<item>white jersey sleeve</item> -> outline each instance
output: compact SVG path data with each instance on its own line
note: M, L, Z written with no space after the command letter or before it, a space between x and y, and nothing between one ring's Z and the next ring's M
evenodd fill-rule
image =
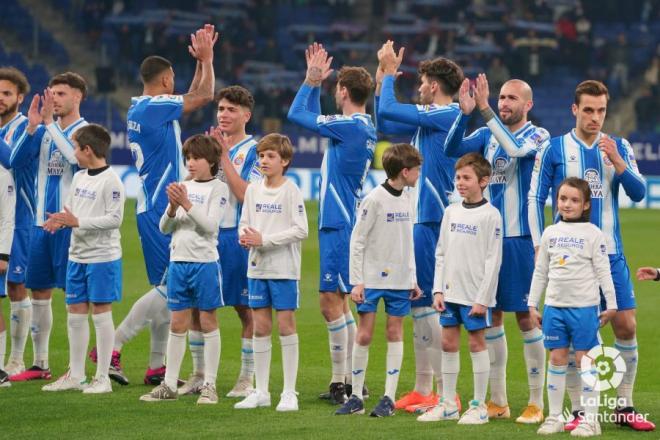
M606 302L606 309L617 309L617 303L609 259L607 251L606 237L602 231L598 230L592 242L592 258L595 274Z
M484 274L477 295L477 303L489 307L495 299L502 256L502 238L503 232L502 219L498 212L493 209L486 224L486 236L491 238L486 240L485 257Z
M14 181L11 173L0 165L0 254L9 255L11 251L15 226L15 214L16 194Z
M531 307L539 308L540 300L548 285L548 276L550 257L548 251L548 234L544 232L541 238L536 259L529 296L528 297L528 306Z
M378 216L379 205L372 198L368 197L362 201L359 211L359 216L351 234L350 245L349 270L350 283L354 285L365 284L365 279L364 262L365 249L369 232L372 228Z

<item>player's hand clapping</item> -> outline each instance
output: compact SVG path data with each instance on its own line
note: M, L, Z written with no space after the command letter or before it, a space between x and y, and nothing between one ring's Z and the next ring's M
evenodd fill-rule
M459 105L461 110L464 115L470 115L476 106L476 102L474 96L472 95L471 84L469 78L465 78L460 87L459 92Z
M259 231L255 229L250 227L246 227L242 232L242 233L239 237L239 244L245 248L258 247L263 245L263 240L262 235Z
M625 170L626 165L618 150L617 146L616 141L609 136L604 133L598 141L598 146L601 152L603 152L615 167L616 168L623 167Z
M190 54L200 62L212 62L213 58L213 48L218 37L216 33L211 34L206 28L197 30L194 34L191 34L191 44L188 48Z
M78 218L65 206L63 212L53 213L47 213L48 218L43 225L43 229L53 234L59 230L65 227L78 227L79 225Z
M28 118L28 125L26 131L30 134L34 134L35 131L39 124L43 123L43 119L40 110L39 111L40 98L39 94L35 94L30 104L27 116Z
M46 125L51 124L54 120L53 116L54 114L54 100L53 95L50 88L46 88L43 95L42 102L41 114L43 122Z
M405 50L405 48L401 47L397 55L394 50L394 41L388 40L381 48L378 53L379 66L383 69L384 75L396 75L398 69L402 62Z
M314 87L320 86L322 82L329 77L333 70L330 66L334 57L329 57L327 52L320 43L312 43L305 52L307 67L305 83Z
M170 212L176 212L176 208L180 206L187 211L192 207L192 205L188 198L187 194L187 190L185 185L176 182L172 182L174 183L169 184L166 190L167 195L171 205L172 211L168 211L168 215L171 217L175 216L170 214Z
M474 90L475 99L477 107L480 111L489 108L488 97L489 99L489 87L487 79L485 74L482 73L477 76L475 85Z

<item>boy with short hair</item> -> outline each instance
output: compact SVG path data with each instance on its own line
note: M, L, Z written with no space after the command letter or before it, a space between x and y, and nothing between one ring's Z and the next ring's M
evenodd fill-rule
M141 396L140 400L151 402L174 400L178 399L177 384L181 365L186 349L186 336L189 329L194 311L198 311L204 342L204 381L197 404L217 404L218 398L215 385L220 358L220 338L215 309L224 305L222 294L222 278L217 247L219 222L228 198L228 186L216 178L221 149L217 141L210 136L199 134L187 139L182 150L191 179L180 183L174 182L167 186L168 205L160 220L159 227L162 233L172 235L170 250L170 262L167 271L167 283L168 307L171 312L170 334L167 346L167 368L163 382L147 394Z
M491 307L495 306L495 301L502 250L502 218L498 210L483 197L483 191L487 187L491 173L491 164L479 153L469 153L460 158L456 164L455 185L464 201L448 207L443 217L436 253L436 264L434 280L434 308L441 312L440 321L443 327L442 338L442 351L443 397L438 405L419 417L419 421L457 420L459 411L455 402L456 386L459 370L460 324L468 331L474 378L474 396L469 408L460 418L458 424L481 424L489 422L485 400L488 384L490 365L484 330L491 325Z
M302 193L295 184L284 176L293 156L293 147L288 137L274 132L262 138L257 145L260 166L264 179L249 185L246 190L239 228L239 243L249 249L248 266L248 280L249 304L253 314L254 332L253 344L256 386L245 399L234 405L235 409L251 409L270 405L269 380L271 352L272 308L276 310L281 343L284 378L283 391L276 411L298 411L298 401L295 389L298 369L299 346L295 320L295 311L299 306L299 285L301 262L301 242L308 236L308 224Z
M353 286L351 297L358 305L359 323L352 358L352 394L347 402L336 411L336 415L364 414L362 392L368 360L368 352L373 333L376 312L379 299L383 298L387 315L387 357L385 394L370 415L374 417L394 416L394 402L403 355L403 318L410 313L411 301L420 297L421 291L417 285L413 244L413 229L414 213L409 194L404 187L414 187L418 179L422 160L418 151L408 144L395 144L384 152L382 160L388 179L365 197L360 206L360 215L351 236L350 249L350 281Z
M85 168L74 175L63 212L49 214L43 228L52 234L65 227L72 228L66 279L66 303L68 307L69 371L55 382L45 385L41 390L48 391L81 390L87 394L110 393L112 388L108 373L114 340L114 326L112 316L112 303L121 300L122 284L122 274L120 232L124 209L124 189L121 179L107 163L106 159L111 143L110 135L106 129L96 124L89 124L78 129L72 136L75 157L80 167ZM98 361L96 374L89 386L85 382L85 357L90 336L88 322L90 302L96 334Z

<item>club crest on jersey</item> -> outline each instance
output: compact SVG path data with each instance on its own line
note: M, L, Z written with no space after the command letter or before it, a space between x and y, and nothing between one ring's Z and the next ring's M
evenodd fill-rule
M565 266L570 256L568 255L561 255L559 258L558 262L560 266Z
M241 153L235 157L233 163L235 166L239 166L243 164L245 160L245 158L244 154Z
M584 179L588 182L591 190L591 194L592 198L603 199L603 187L599 173L597 170L591 168L584 171Z

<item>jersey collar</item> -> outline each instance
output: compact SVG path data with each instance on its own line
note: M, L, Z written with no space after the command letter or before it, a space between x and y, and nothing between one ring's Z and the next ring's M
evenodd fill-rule
M253 135L247 135L246 138L245 138L230 148L230 158L233 160L234 157L240 148L253 139Z
M0 126L0 129L8 128L9 127L16 121L23 116L21 112L17 112L17 113L13 119L3 126Z
M571 136L574 141L580 146L587 149L591 149L595 147L594 146L598 145L598 143L602 136L602 132L599 132L594 142L591 146L587 146L584 142L579 139L575 133L575 129L572 129L570 133Z

